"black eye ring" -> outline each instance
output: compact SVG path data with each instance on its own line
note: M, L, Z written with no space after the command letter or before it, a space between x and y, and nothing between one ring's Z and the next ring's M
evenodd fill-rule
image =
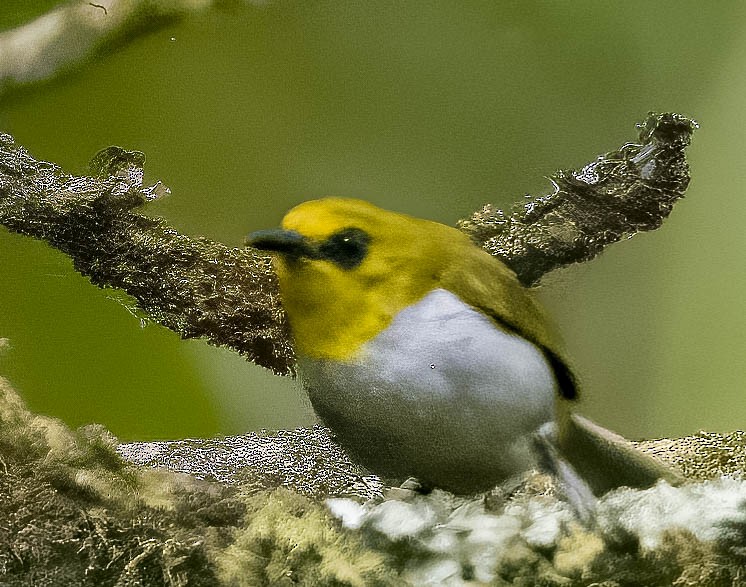
M325 240L318 248L319 258L328 260L334 263L343 269L348 270L352 269L360 265L367 255L371 238L369 234L361 229L352 227L343 229L335 233Z

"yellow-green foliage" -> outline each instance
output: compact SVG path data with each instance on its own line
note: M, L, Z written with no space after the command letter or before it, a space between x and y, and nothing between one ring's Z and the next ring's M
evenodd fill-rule
M35 476L44 480L59 492L106 507L130 508L144 501L167 507L173 499L168 496L176 489L178 475L155 472L141 472L124 462L116 452L116 439L101 425L91 425L74 432L57 419L34 414L28 410L19 396L6 381L0 379L0 455L9 463L32 465ZM187 476L183 476L184 483L190 481Z
M341 529L338 522L332 519L323 505L284 489L247 498L249 508L246 526L237 532L235 543L219 556L220 575L226 584L235 587L253 587L257 585L286 586L294 585L313 586L323 585L359 587L397 585L401 584L382 553L374 551L364 545L361 536Z
M186 476L165 472L142 472L121 460L115 451L116 440L101 427L93 426L74 432L58 420L32 414L5 380L0 379L0 584L7 586L115 586L119 587L161 585L172 587L197 586L214 587L218 582L207 554L208 547L221 548L230 541L232 528L241 523L245 508L229 489L197 482Z

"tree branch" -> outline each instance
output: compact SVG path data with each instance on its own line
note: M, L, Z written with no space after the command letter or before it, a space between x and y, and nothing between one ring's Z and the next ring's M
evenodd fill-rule
M460 222L459 227L492 254L499 257L513 269L525 285L535 285L544 274L560 267L592 259L608 245L640 232L653 230L659 227L671 211L676 201L683 196L690 179L685 153L697 124L691 119L675 113L651 114L637 126L640 130L638 143L627 143L617 150L602 155L578 170L557 171L551 178L555 188L553 193L535 198L529 197L509 214L488 205L468 219Z
M8 135L0 135L0 224L13 231L41 239L70 256L76 269L98 286L121 288L134 298L146 316L188 338L203 337L213 344L230 347L253 361L280 374L294 373L294 357L274 278L267 258L249 249L230 248L206 239L190 239L167 225L163 220L150 218L135 209L169 191L160 184L149 187L142 186L144 154L112 147L94 157L91 176L71 176L52 163L37 161ZM552 194L531 198L509 216L488 206L459 226L513 268L525 284L534 284L547 272L565 265L590 259L612 242L659 226L688 186L689 176L684 152L697 123L679 114L652 114L641 124L640 141L599 157L580 170L559 171L553 178L557 187Z
M144 154L111 147L98 154L92 163L93 176L69 176L53 164L34 160L24 149L14 145L11 136L0 134L0 224L13 231L41 239L70 256L76 269L98 286L121 288L133 297L146 316L187 338L203 337L213 344L230 347L251 360L280 374L292 374L294 362L287 329L269 260L248 249L231 248L205 239L189 239L163 222L132 210L138 206L169 191L160 184L146 188L142 184Z
M0 33L0 94L10 87L48 80L63 72L68 72L81 64L92 55L114 45L136 37L143 33L165 25L196 11L208 8L219 3L226 4L229 0L170 0L155 2L148 0L100 0L96 2L70 0L26 24ZM231 0L236 4L248 3L248 0Z

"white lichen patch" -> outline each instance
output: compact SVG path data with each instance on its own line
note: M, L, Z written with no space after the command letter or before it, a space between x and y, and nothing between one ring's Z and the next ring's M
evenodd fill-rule
M689 483L677 488L662 482L647 490L621 488L601 498L590 521L582 523L568 504L551 495L533 495L508 500L503 507L490 510L482 498L461 499L437 490L428 495L411 494L407 497L373 501L364 504L344 499L328 500L329 508L345 527L373 538L379 549L404 555L407 561L402 577L410 585L472 586L497 584L509 577L515 568L532 564L543 565L549 575L580 579L594 568L620 564L614 549L607 549L608 544L627 544L631 555L642 559L662 548L667 537L689 533L703 544L724 552L743 538L746 525L746 481L722 478L717 480Z
M596 514L597 525L607 534L617 534L621 528L638 537L643 548L653 550L659 546L666 532L674 530L686 530L702 541L709 542L729 539L730 528L746 526L746 481L724 477L717 480L686 484L680 487L673 487L664 482L642 492L625 488L614 491L599 502Z
M550 497L534 497L532 501L522 504L515 502L500 512L487 511L482 498L468 500L456 498L450 494L437 490L428 495L412 494L407 500L391 499L361 505L351 500L339 499L326 501L332 514L342 521L343 525L389 541L394 549L401 548L403 539L411 553L403 577L410 585L443 585L452 586L488 584L494 581L501 564L512 559L515 551L529 550L553 544L558 540L562 527L574 518L567 504Z

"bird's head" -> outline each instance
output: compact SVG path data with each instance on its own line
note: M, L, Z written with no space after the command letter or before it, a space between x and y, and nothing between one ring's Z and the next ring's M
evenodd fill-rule
M289 318L297 350L303 354L316 358L343 359L355 353L359 346L383 330L400 310L421 298L437 285L441 272L459 247L472 247L468 238L454 228L382 209L367 202L353 199L326 198L303 203L289 211L283 219L280 228L253 232L246 242L257 249L273 252L283 303Z

